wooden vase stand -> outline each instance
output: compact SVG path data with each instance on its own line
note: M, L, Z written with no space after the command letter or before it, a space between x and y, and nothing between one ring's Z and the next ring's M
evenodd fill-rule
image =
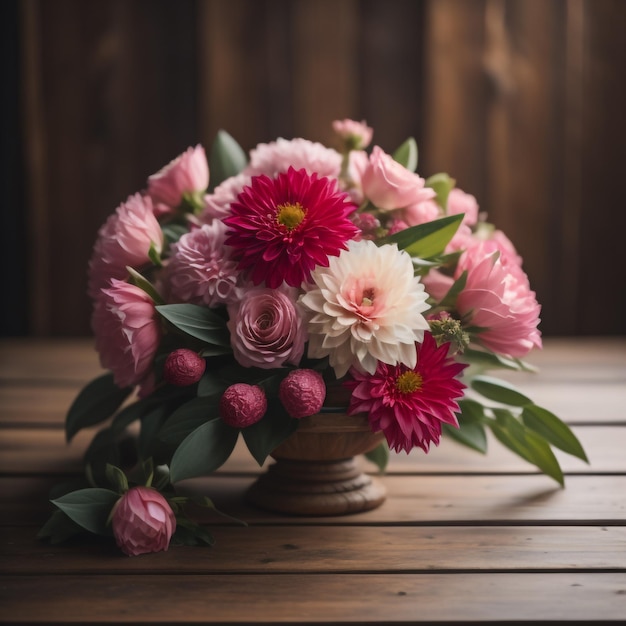
M250 488L246 495L246 500L255 506L269 511L292 515L311 516L331 516L357 513L373 509L381 505L386 497L386 488L379 480L361 471L355 457L345 459L321 461L305 461L277 458Z

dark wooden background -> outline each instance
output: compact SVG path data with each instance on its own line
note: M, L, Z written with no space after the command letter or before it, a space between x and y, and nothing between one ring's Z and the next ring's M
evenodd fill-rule
M218 129L227 129L246 150L278 136L331 141L331 121L338 118L366 119L375 129L375 142L390 152L411 134L420 148L420 175L448 171L517 245L543 308L541 327L545 335L624 335L626 284L623 255L626 226L623 179L626 162L626 1L618 0L10 0L2 4L3 66L2 165L2 333L6 335L89 335L89 303L85 295L87 263L98 228L127 196L143 187L147 177L189 146L201 142L208 148Z

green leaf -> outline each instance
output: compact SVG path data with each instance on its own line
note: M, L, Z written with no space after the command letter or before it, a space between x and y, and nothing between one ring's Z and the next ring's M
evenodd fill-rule
M162 225L162 230L167 241L170 245L178 241L180 237L189 232L189 228L186 225L174 222L171 222L166 224Z
M477 365L485 369L507 369L519 371L536 372L537 368L518 359L510 358L490 352L467 348L463 353L460 360L473 365Z
M428 259L441 254L456 232L464 216L460 214L440 218L432 221L405 229L376 241L379 245L390 243L397 243L398 247L405 250L413 257L419 257L423 259Z
M127 478L124 472L119 468L111 464L106 464L106 477L109 483L117 493L122 494L128 491L129 486Z
M458 296L466 286L467 276L467 271L463 271L460 277L456 280L454 282L442 300L439 305L440 306L448 308L454 308L456 305L456 301Z
M517 406L522 407L533 403L530 399L519 391L512 385L505 381L490 377L480 375L473 378L470 382L470 386L476 391L485 397L491 400L512 406Z
M273 398L268 400L268 407L267 412L261 420L242 430L243 437L250 452L260 466L264 463L268 455L281 443L297 430L298 420L290 417L278 399Z
M393 154L393 159L402 165L411 172L415 172L418 164L418 151L417 144L414 138L410 137L402 145L397 148Z
M177 444L181 442L195 430L208 421L219 417L219 397L214 395L212 396L194 398L181 406L169 417L161 427L158 433L158 438L165 442Z
M227 329L225 320L209 308L192 304L171 304L156 306L157 311L166 319L181 331L209 344L221 346L230 346L230 336Z
M212 546L214 543L214 539L210 532L204 527L192 521L185 517L177 517L176 531L172 537L172 545L204 546Z
M209 190L211 191L226 179L238 174L244 169L247 164L247 158L246 154L239 144L230 134L223 130L219 130L212 145L209 157L210 185Z
M213 373L207 370L198 383L197 392L197 396L212 396L221 395L225 390L229 384Z
M170 478L173 484L187 478L209 475L223 464L229 457L234 447L238 437L238 430L228 425L220 418L215 418L205 423L196 429L185 438L174 453L170 466Z
M538 467L541 471L555 480L562 486L564 485L564 477L560 466L549 445L542 437L519 422L508 410L500 409L492 409L497 419L489 422L490 427L496 438L504 445L530 463Z
M463 445L483 454L487 453L487 440L484 425L475 423L460 425L458 429L448 424L443 424L443 431L446 436Z
M130 275L132 283L144 291L157 305L163 303L163 300L155 287L140 273L130 266L125 266Z
M72 492L51 502L55 505L77 524L83 528L93 533L103 535L111 534L107 523L109 516L114 505L120 497L117 493L108 489L96 488L89 488Z
M377 466L380 473L384 473L388 464L390 453L388 445L386 441L383 441L374 449L364 454L366 458Z
M98 424L111 417L132 391L132 388L119 388L114 382L113 373L107 373L88 383L80 392L70 407L66 419L65 426L67 442L71 440L75 434L84 428Z
M584 450L578 439L567 425L555 415L546 409L533 404L524 407L521 416L523 423L532 430L556 447L588 463L588 459Z
M436 194L436 200L440 207L445 211L447 210L447 202L450 191L454 188L456 181L450 177L447 173L438 173L426 179L425 186L432 188Z
M85 530L73 521L64 513L60 510L56 510L47 521L37 534L37 538L49 540L50 543L55 545L61 543L74 536L83 532Z

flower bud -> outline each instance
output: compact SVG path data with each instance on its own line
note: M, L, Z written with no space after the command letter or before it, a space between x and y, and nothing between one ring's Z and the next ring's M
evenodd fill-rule
M239 428L244 428L258 422L264 415L267 409L267 400L264 392L261 387L244 383L236 383L226 389L220 401L220 414L223 420L231 426Z
M283 405L291 417L300 418L318 413L324 402L326 395L326 388L322 375L315 371L310 369L299 369L291 372L282 380L279 389L279 397Z
M176 528L176 520L173 511L165 498L157 491L151 488L139 486L130 489L115 504L112 515L112 527L117 545L127 555L134 556L146 553L164 551L168 550L170 540Z
M173 351L167 357L164 366L163 376L165 381L176 386L187 386L198 382L204 373L206 366L205 360L192 350L182 348Z

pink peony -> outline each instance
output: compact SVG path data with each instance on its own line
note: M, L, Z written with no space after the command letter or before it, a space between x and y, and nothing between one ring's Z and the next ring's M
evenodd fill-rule
M505 263L498 251L492 253L490 244L481 243L469 248L461 257L456 271L457 277L464 271L468 271L466 286L458 296L456 308L465 325L481 328L478 334L479 341L492 351L513 357L523 358L533 347L542 348L541 335L538 329L540 308L534 292L530 290L527 276L516 263Z
M278 174L287 172L291 166L296 170L304 169L309 175L316 174L320 177L338 178L340 172L342 157L338 152L319 143L300 138L289 140L279 138L274 142L258 145L250 153L250 160L249 164L242 173L249 176L254 176L262 174L272 178Z
M330 260L329 268L319 267L312 273L313 284L307 285L300 301L307 312L309 339L308 356L312 358L327 357L339 379L353 366L373 374L379 360L389 364L403 363L411 367L415 365L415 341L421 341L428 325L422 313L429 308L424 286L415 275L411 257L395 245L378 246L370 240L348 242L348 249Z
M320 373L310 369L298 369L289 373L281 382L279 388L279 397L288 414L293 418L301 418L318 413L322 407L326 396L326 386L323 378Z
M153 211L153 203L149 197L136 194L129 197L126 202L121 204L100 229L89 264L88 292L92 298L96 298L103 287L107 287L111 279L126 279L128 275L127 266L138 269L150 263L149 252L152 245L158 254L162 252L164 237Z
M163 203L168 206L174 208L180 205L185 194L192 195L202 194L207 189L209 181L209 171L205 151L202 146L198 145L194 148L190 147L183 153L177 157L159 171L148 178L148 193L156 203Z
M377 207L382 210L388 210L401 209L435 197L435 193L431 188L426 188L424 179L407 169L387 154L378 146L374 146L367 169L363 172L361 183L364 195Z
M289 289L273 289L257 287L249 290L241 301L228 306L229 319L227 323L234 355L237 361L245 367L257 367L267 369L281 366L286 363L297 364L302 356L306 339L306 334L300 310L295 302L297 291Z
M417 346L417 363L412 369L403 365L389 365L381 362L373 375L350 370L354 380L345 383L352 391L348 414L367 413L373 432L383 431L390 447L397 452L403 450L407 452L418 445L427 453L431 443L439 444L443 423L459 426L455 413L460 410L456 399L462 397L466 385L456 378L467 365L458 363L448 356L448 343L438 347L431 333L426 333L422 344Z
M244 383L237 383L228 387L223 394L220 400L220 415L224 422L236 428L244 428L258 422L265 415L267 408L267 400L264 392L261 387Z
M163 378L167 383L178 386L186 386L191 385L199 381L202 377L206 368L206 360L197 353L189 349L181 348L173 351L167 355L164 365Z
M115 382L120 388L129 387L140 383L150 374L154 358L160 339L161 334L154 303L148 294L138 287L120 280L112 279L110 288L101 290L100 296L96 299L92 316L92 328L95 335L96 348L99 354L102 367L113 372Z
M153 552L168 551L170 540L176 529L176 518L167 500L156 490L148 487L138 486L130 489L118 500L114 506L112 514L112 527L117 545L126 555L133 556Z
M314 266L327 266L329 256L336 256L345 246L346 242L358 235L358 230L349 218L357 208L348 198L346 194L338 190L336 181L308 174L304 169L296 170L290 167L287 173L279 174L274 180L263 175L253 177L250 186L246 187L231 206L231 216L223 219L229 228L225 243L235 248L234 257L239 260L239 269L250 271L250 279L257 285L263 282L269 287L276 288L284 281L290 286L299 287L303 281L307 281Z
M172 254L163 276L164 283L170 300L206 305L211 308L234 301L240 297L241 278L237 268L237 261L230 259L232 250L224 245L226 226L217 219L210 224L205 224L186 233L171 247Z
M369 127L365 121L358 122L350 119L344 119L342 120L335 120L332 125L334 131L345 143L349 150L357 150L366 148L371 143L373 135L373 128Z

